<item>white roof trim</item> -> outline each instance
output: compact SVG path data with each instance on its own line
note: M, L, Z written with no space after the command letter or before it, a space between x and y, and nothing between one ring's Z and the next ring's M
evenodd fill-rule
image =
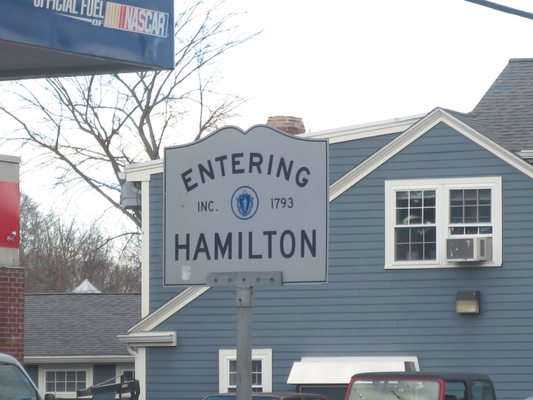
M384 135L395 133L402 133L425 116L425 114L421 114L419 115L397 118L357 125L309 133L299 135L299 137L314 138L328 138L330 143L335 143Z
M378 356L374 357L304 357L299 361L294 362L286 384L304 385L329 384L348 384L352 376L357 373L368 372L397 372L406 370L406 362L413 363L416 371L419 371L419 364L416 356Z
M130 164L125 167L126 181L134 182L149 181L152 174L159 173L163 173L164 163L162 159L159 159L141 163Z
M130 355L125 355L121 356L117 355L109 356L104 355L100 356L80 355L75 356L24 356L24 364L69 364L114 363L134 363L134 357Z
M175 347L177 344L177 337L176 332L170 331L166 332L145 332L133 333L126 335L117 335L119 342L132 346L141 347Z
M207 291L209 287L189 287L166 303L158 309L143 319L138 323L128 330L128 334L131 335L135 333L148 332L155 328L160 324Z
M424 117L418 115L393 119L348 127L303 134L302 137L311 138L328 138L330 144L351 140L365 138L393 133L403 132L400 136L381 149L372 156L364 161L331 185L330 194L330 201L334 199L415 140L438 123L443 121L478 144L527 175L533 178L533 167L521 158L505 149L451 115L443 109L437 108ZM149 181L152 174L164 172L164 161L160 159L147 162L128 165L125 170L127 181ZM525 158L533 157L533 150L524 150L518 154Z
M344 127L315 132L305 133L297 136L303 138L328 138L330 144L352 140L367 138L377 136L403 132L421 119L425 114L410 116L391 119ZM160 159L146 162L127 165L125 169L126 177L126 181L149 181L152 174L164 172L164 161Z
M332 201L362 179L372 172L378 167L402 150L440 122L443 122L492 153L531 178L533 178L533 167L525 161L511 152L505 149L451 115L442 109L436 109L410 128L398 137L358 165L331 185L330 190L330 201Z

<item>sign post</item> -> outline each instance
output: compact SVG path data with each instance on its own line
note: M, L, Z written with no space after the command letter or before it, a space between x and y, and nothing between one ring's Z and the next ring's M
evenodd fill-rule
M250 400L252 391L252 337L252 304L253 286L238 286L237 295L237 400Z
M237 364L236 369L237 381L237 400L250 400L252 391L252 312L253 286L282 286L282 272L263 273L245 272L243 273L212 273L207 276L207 284L210 286L237 286L237 292L236 302L237 312Z
M197 143L165 149L164 285L169 286L188 285L235 286L237 290L237 400L250 400L252 387L252 300L254 287L302 283L322 283L327 281L328 227L328 206L329 202L327 156L328 140L305 139L288 135L267 126L255 126L246 132L234 127L223 128Z

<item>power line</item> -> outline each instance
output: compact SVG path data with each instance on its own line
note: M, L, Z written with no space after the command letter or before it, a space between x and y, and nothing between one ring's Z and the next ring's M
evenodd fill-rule
M528 12L514 8L506 6L500 4L485 0L464 0L466 1L480 5L500 11L530 19L533 19L533 13Z

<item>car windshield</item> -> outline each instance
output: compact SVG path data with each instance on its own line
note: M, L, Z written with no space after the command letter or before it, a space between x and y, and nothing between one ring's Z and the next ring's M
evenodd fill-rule
M219 395L212 395L208 396L203 400L236 400L238 396L230 394L226 395L222 394L217 394ZM252 400L277 400L278 398L279 397L264 395L259 396L253 395L252 395Z
M366 380L356 381L352 384L348 400L439 400L440 386L439 381L410 379L411 380L394 379L386 379Z
M8 364L0 364L0 400L38 400L36 391L21 370L14 365Z

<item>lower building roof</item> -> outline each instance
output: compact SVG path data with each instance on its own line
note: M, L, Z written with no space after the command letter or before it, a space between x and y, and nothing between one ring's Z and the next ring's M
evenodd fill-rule
M117 335L126 333L128 329L137 323L141 316L141 294L112 294L96 293L78 294L68 293L66 294L27 294L25 298L25 359L32 359L61 358L67 360L104 360L118 359L129 354L125 345L119 342Z

